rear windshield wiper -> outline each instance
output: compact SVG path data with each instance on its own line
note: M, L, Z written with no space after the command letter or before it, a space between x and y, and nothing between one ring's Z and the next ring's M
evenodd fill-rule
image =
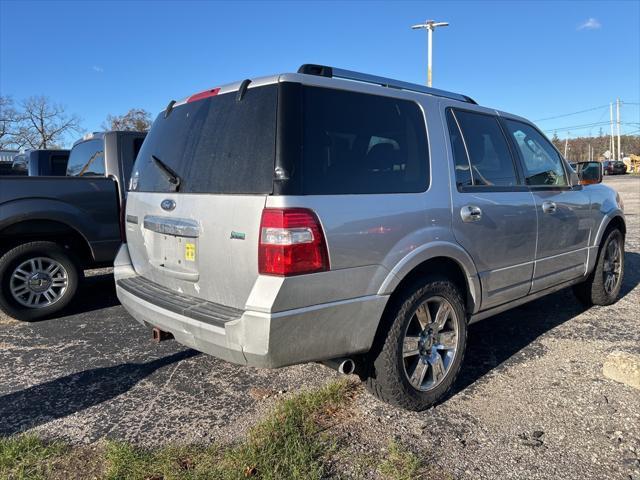
M165 175L170 183L174 186L174 191L178 192L181 182L180 178L175 171L174 171L161 160L159 158L152 154L151 157L155 164Z

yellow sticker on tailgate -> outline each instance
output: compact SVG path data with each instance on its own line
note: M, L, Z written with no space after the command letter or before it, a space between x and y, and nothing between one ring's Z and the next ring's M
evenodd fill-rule
M196 248L195 244L190 243L186 243L185 246L185 260L190 261L195 261L196 255Z

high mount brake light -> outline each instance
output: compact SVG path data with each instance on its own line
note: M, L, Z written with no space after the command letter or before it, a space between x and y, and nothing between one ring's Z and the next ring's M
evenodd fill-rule
M268 275L287 276L312 273L329 270L329 259L325 240L320 222L313 211L301 208L265 208L262 213L258 254L259 273Z
M215 89L211 89L200 92L190 96L186 101L186 103L188 103L196 101L213 96L215 96L219 93L220 89L221 88L213 88Z

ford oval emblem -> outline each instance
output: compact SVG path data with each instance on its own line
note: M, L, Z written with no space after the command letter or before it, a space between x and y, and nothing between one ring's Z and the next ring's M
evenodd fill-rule
M176 205L175 201L171 199L166 199L161 202L161 208L166 211L171 211L175 209Z

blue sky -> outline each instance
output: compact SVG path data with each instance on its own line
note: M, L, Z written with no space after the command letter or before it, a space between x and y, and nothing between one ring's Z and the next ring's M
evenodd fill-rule
M537 120L601 106L582 114L541 121L538 125L551 136L555 128L562 139L568 134L562 128L608 121L608 103L618 97L623 100L623 132L640 131L640 1L580 2L525 1L469 2L321 2L93 1L22 1L0 0L0 94L19 100L33 94L46 95L80 116L86 131L98 130L108 113L121 114L133 107L145 108L155 116L173 98L179 98L204 89L244 78L295 70L303 63L322 63L422 83L426 76L426 33L408 28L426 19L447 20L451 25L434 33L434 86L470 95L483 104ZM570 129L570 136L597 134L600 127Z

